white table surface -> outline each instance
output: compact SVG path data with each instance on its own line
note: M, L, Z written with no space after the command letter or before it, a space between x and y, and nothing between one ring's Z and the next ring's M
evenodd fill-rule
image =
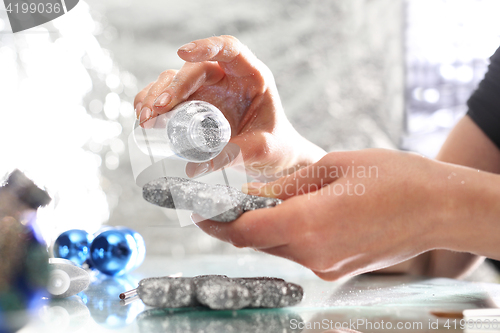
M486 308L496 307L500 302L500 284L467 282L450 279L428 279L398 275L367 275L336 282L322 281L305 268L286 260L265 255L256 254L233 256L195 256L176 261L167 257L147 257L143 265L127 276L117 278L107 277L99 274L89 288L78 296L60 300L51 300L34 314L30 323L18 332L25 333L38 332L180 332L184 333L197 332L324 332L343 323L362 332L402 331L407 332L476 332L472 329L462 330L459 320L439 319L430 312L459 312L465 309ZM235 311L211 311L200 309L157 310L144 306L140 300L125 306L120 305L118 296L121 292L135 288L140 278L169 275L181 271L185 277L207 274L223 274L234 277L270 276L283 278L288 281L300 284L305 290L305 299L297 306L281 309L251 309ZM412 325L412 329L397 329L397 324ZM437 325L439 329L430 329L429 325ZM392 329L387 329L387 325L391 325Z

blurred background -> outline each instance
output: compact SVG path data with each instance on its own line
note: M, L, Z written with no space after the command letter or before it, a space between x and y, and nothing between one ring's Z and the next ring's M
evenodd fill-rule
M149 254L165 255L180 259L189 254L247 252L206 236L194 226L181 228L173 213L145 202L132 174L127 146L134 120L133 99L136 93L166 69L180 68L182 62L175 53L178 47L192 40L220 34L234 35L247 45L273 71L287 116L301 134L328 151L359 149L372 147L413 150L433 158L453 124L466 112L465 102L485 72L489 57L500 44L500 22L495 15L500 9L500 2L492 0L284 0L280 1L176 0L86 0L60 18L28 31L12 34L3 3L0 9L0 176L18 167L54 197L51 205L39 211L39 222L46 240L49 244L63 231L74 228L95 232L102 224L132 227L144 236Z

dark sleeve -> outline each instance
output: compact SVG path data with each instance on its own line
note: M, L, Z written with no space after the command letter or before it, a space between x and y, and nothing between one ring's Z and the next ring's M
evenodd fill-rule
M500 47L490 59L491 61L484 78L480 83L477 89L468 100L467 104L469 109L468 114L471 118L494 143L500 149Z

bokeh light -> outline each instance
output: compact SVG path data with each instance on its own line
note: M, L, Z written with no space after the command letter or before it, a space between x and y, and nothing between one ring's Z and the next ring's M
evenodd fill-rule
M50 244L64 229L79 228L93 232L109 219L112 201L116 207L116 193L109 199L102 184L107 182L103 167L110 171L118 168L125 152L124 139L120 139L123 129L121 122L126 122L133 114L132 106L123 95L124 86L130 91L136 88L135 79L132 74L120 71L107 50L102 47L95 36L103 31L104 25L92 17L87 3L80 1L76 7L65 15L51 22L21 33L0 35L0 107L2 120L0 134L0 175L4 175L17 168L23 171L39 185L46 188L54 199L49 206L39 211L38 218L44 238ZM6 11L0 11L0 30L6 29Z

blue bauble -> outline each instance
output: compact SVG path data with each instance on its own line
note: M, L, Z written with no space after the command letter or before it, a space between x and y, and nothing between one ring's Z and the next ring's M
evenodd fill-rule
M116 229L129 234L133 237L136 243L137 255L133 269L138 268L143 262L145 258L146 253L146 249L144 240L142 236L136 231L126 227L117 227Z
M144 246L144 242L141 236L133 230L126 228L114 228L103 231L94 238L90 248L90 258L94 268L108 275L121 275L126 273L137 267L142 261L144 257L143 253L145 253ZM135 240L140 236L141 244Z
M76 229L72 229L67 231L63 233L56 239L53 252L55 257L60 258L66 259L70 260L78 265L81 265L88 259L90 250L90 244L92 243L93 237L92 235L83 230Z

